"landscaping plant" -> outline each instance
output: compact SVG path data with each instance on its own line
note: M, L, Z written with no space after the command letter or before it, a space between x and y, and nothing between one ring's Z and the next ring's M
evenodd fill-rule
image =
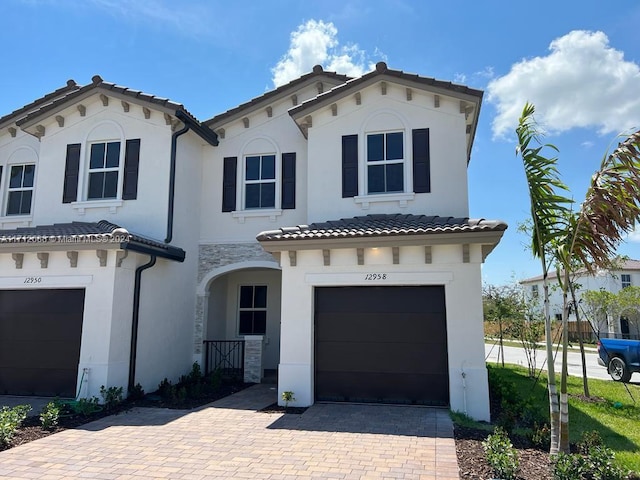
M52 430L58 425L61 412L62 408L61 404L57 401L51 401L44 406L39 416L42 428L42 429L47 430Z
M26 419L27 415L31 409L31 405L19 405L12 408L6 407L0 407L0 444L7 445L11 442L17 430L25 419Z
M517 453L505 431L500 427L496 427L493 434L489 435L486 440L482 443L485 452L486 460L493 470L496 476L501 479L508 480L515 479L519 466L519 462Z

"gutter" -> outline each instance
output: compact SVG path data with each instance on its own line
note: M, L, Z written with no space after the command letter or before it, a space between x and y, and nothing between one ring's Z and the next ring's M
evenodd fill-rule
M137 355L137 345L139 316L140 304L141 282L142 272L154 266L156 262L156 255L150 255L150 259L147 263L136 268L135 272L134 291L134 297L132 323L131 330L131 340L129 366L128 388L128 392L132 392L135 386L136 361Z

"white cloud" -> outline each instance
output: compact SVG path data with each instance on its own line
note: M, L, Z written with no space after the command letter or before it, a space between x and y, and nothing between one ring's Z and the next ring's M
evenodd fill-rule
M455 73L453 77L453 82L457 84L463 84L466 82L467 78L465 74L463 73Z
M353 76L360 76L368 70L373 69L374 64L368 60L368 55L355 44L340 45L337 28L330 22L326 23L321 20L316 21L312 19L301 25L291 35L290 45L288 50L272 70L272 80L276 87L282 85L311 71L314 65L319 64L327 70Z
M487 88L489 101L495 104L497 112L492 124L494 137L504 137L514 129L525 102L529 101L535 105L538 119L548 132L557 133L578 127L596 128L600 134L620 133L637 126L640 122L640 67L635 63L624 60L624 53L611 47L605 33L576 30L552 41L549 47L550 52L547 56L525 59L513 65L509 73L490 82Z
M640 243L640 226L637 226L635 230L636 231L630 232L627 236L627 241L635 243Z

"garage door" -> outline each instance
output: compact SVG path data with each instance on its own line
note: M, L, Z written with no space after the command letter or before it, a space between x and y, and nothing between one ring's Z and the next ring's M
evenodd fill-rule
M55 289L51 290L0 290L0 393L5 394L75 397L80 348L84 301L84 289Z
M375 402L420 404L445 406L449 404L447 343L444 286L406 286L402 287L324 287L315 289L315 400L327 401Z

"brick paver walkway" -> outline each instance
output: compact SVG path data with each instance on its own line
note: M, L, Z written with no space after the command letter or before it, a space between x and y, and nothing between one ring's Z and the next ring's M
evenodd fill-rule
M0 453L0 478L54 480L75 478L112 480L119 479L171 479L188 480L240 478L245 479L299 479L322 478L349 479L426 479L449 480L458 479L458 470L451 422L445 410L416 407L377 405L317 404L301 415L256 412L275 400L277 393L271 385L258 385L196 411L181 411L140 407L127 413L105 418L73 430L68 430Z

